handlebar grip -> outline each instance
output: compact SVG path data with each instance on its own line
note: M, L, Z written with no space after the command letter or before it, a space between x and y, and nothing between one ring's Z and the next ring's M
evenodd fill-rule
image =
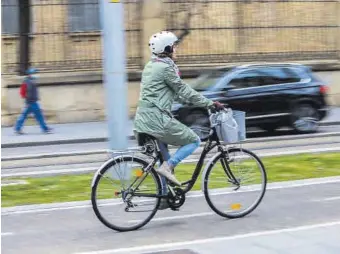
M216 106L215 105L211 105L213 106L208 107L208 110L209 114L212 114L217 112Z
M229 109L229 104L225 103L222 105L225 107L221 108L216 107L216 105L211 105L213 106L208 107L208 111L209 115L212 114L216 113L217 112L224 111L222 110L227 110L228 107Z

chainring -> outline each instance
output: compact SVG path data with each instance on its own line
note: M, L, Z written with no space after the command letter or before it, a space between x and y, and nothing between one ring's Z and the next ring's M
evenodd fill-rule
M167 200L169 206L172 210L176 210L182 206L185 202L185 193L182 189L177 187L173 189L175 193L175 197L170 190Z

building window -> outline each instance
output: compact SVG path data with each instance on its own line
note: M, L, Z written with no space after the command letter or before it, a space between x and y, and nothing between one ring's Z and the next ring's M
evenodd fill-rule
M101 30L100 25L99 11L99 7L98 0L69 0L68 16L69 20L69 32L84 32L97 31Z
M1 2L2 22L1 20L2 26L2 34L8 34L12 35L15 34L19 34L19 10L18 1L8 0L2 0Z

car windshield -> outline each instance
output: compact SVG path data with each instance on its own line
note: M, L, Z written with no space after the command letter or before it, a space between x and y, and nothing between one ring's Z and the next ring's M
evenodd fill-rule
M198 91L215 90L217 86L216 85L221 78L226 75L227 72L222 70L216 70L218 71L213 71L206 73L204 73L192 82L191 87Z

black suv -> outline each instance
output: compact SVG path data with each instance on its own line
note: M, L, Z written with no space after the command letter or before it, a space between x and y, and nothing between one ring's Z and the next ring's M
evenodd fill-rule
M243 65L230 69L222 68L210 71L201 75L192 83L192 87L196 90L201 92L206 97L229 105L232 109L246 111L246 123L247 127L259 127L267 131L273 131L280 127L289 126L302 133L313 132L317 130L319 121L323 119L327 113L326 93L328 88L325 83L313 74L309 67L298 64L255 64L251 65ZM183 106L175 103L172 110L175 117L180 121L188 126L199 125L207 125L207 114L203 109L194 107L190 105Z

